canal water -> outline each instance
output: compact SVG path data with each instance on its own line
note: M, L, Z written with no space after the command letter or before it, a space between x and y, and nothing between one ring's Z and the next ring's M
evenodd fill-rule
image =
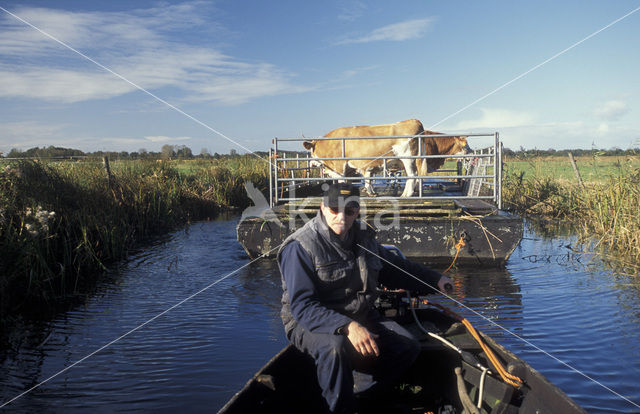
M268 359L286 344L279 316L280 278L274 261L262 260L251 263L234 237L237 218L195 223L147 247L109 271L107 279L83 305L48 321L27 326L15 348L2 352L0 375L0 403L7 412L26 413L73 412L216 412ZM574 238L567 236L546 237L530 228L504 269L459 269L451 273L455 280L453 300L438 296L433 298L467 316L476 326L519 355L588 410L593 413L640 413L640 283L635 276L615 275L589 256L578 253Z

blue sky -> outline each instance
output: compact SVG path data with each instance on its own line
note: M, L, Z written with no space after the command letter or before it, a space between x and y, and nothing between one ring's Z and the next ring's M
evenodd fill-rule
M91 151L159 151L163 144L186 145L197 154L205 147L210 153L269 149L272 137L319 136L341 126L389 123L411 118L420 119L426 128L448 133L499 132L507 148L627 148L640 146L640 1L437 2L433 1L233 1L137 2L34 1L0 2L0 44L0 151L55 145ZM120 75L122 79L56 42L6 12L10 12ZM167 103L162 102L137 88L143 88ZM623 19L594 35L598 31L626 15ZM592 34L587 40L559 54Z

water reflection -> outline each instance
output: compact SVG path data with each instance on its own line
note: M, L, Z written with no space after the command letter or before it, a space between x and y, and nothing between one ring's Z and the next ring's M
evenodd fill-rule
M85 304L50 321L28 325L15 349L5 350L0 373L0 396L3 403L155 317L155 319L9 405L12 412L167 411L211 412L217 410L249 377L286 343L279 317L281 288L276 262L266 259L250 263L235 238L236 219L196 224L140 251L111 271L109 278ZM640 286L632 277L612 273L576 250L576 238L565 236L545 237L529 227L522 242L504 268L454 268L455 301L440 297L433 299L448 305L523 358L592 412L640 412L637 407L544 353L546 352L630 399L640 402L640 391L635 384L640 370ZM165 314L159 315L197 292L201 292Z

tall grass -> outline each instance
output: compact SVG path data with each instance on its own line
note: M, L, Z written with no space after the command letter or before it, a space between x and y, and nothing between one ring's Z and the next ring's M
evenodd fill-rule
M597 244L615 252L629 261L640 265L640 216L639 212L640 200L640 168L610 178L605 184L599 185L589 192L589 196L584 198L584 208L585 214L581 222L584 234L594 233L597 237Z
M181 172L173 162L131 161L112 163L112 180L108 179L101 162L50 163L24 162L0 165L0 321L11 315L47 313L54 307L90 287L108 263L124 258L130 249L142 241L171 230L191 221L215 216L220 210L248 205L248 201L243 188L244 181L251 180L260 189L266 188L268 177L267 167L245 157L238 157L232 160L209 162L190 172Z
M640 202L640 169L632 163L621 165L619 161L612 165L602 166L601 174L591 176L583 188L574 180L570 180L554 173L557 169L550 166L548 160L530 160L528 170L513 168L507 161L503 193L505 205L518 212L538 218L561 220L571 224L580 231L581 239L603 248L602 252L615 255L622 262L640 266L640 217L638 213ZM569 163L564 158L562 162Z

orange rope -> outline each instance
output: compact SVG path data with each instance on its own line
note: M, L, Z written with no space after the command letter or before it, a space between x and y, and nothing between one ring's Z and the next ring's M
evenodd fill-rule
M505 369L495 355L491 350L481 339L479 335L475 329L471 324L466 318L462 318L461 321L480 345L504 381L516 387L520 387L524 381L516 376L511 374L507 371Z
M456 251L456 253L453 260L451 264L443 273L446 273L452 268L456 261L460 252L461 248L465 246L466 244L463 236L461 236L459 242L455 245Z
M524 382L522 379L510 373L506 370L490 348L483 342L481 337L469 321L461 316L439 304L431 303L424 299L421 302L426 305L432 305L439 308L446 314L460 321L464 325L481 347L498 373L505 382L517 388L521 386Z

